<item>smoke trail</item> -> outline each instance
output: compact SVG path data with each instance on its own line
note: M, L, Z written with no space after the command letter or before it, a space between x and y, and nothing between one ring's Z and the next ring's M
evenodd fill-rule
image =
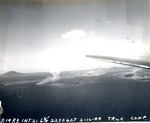
M51 74L53 75L51 76L49 76L45 78L45 79L40 82L39 82L34 85L41 85L49 82L53 82L59 80L60 78L59 74L60 76L60 72L55 72Z
M57 81L61 79L71 79L77 77L93 76L99 76L105 73L106 72L102 69L96 68L97 69L85 70L81 70L69 71L57 72L59 71L55 72L54 73L53 71L52 76L49 76L45 78L45 79L40 82L39 82L34 85L41 85L46 83L53 82Z

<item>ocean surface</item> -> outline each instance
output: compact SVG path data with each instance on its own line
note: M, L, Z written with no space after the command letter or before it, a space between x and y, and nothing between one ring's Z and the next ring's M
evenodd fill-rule
M1 117L6 119L9 118L17 118L22 119L26 118L39 119L43 117L58 118L64 119L71 118L77 118L77 121L80 121L81 118L85 119L90 118L101 117L101 121L109 121L107 117L123 118L124 121L132 121L135 116L134 120L139 117L143 117L141 119L139 118L138 120L146 121L150 121L150 79L146 78L146 79L124 77L124 78L117 76L117 74L113 74L113 75L108 72L100 76L86 76L70 78L64 78L54 82L50 82L39 86L36 86L34 82L23 83L19 84L13 84L5 86L3 85L0 86L0 98L4 111Z

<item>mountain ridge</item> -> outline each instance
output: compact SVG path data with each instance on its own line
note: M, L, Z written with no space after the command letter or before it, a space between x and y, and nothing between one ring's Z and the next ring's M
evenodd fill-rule
M2 76L9 76L14 77L12 76L16 77L14 76L26 75L24 73L20 73L15 71L8 71L10 72L3 73Z

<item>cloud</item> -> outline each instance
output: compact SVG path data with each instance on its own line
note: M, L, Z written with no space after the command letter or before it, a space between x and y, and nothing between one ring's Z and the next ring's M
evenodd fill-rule
M72 30L69 32L67 32L61 35L61 38L66 39L75 39L80 38L85 36L87 34L82 30Z

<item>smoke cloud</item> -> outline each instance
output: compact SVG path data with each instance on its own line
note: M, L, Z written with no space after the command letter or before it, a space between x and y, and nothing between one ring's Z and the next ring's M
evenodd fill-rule
M96 68L97 69L86 70L82 70L70 71L56 72L51 73L52 75L53 76L49 76L44 79L44 80L37 83L34 85L40 85L52 82L57 82L62 79L71 79L76 77L80 77L93 76L99 76L105 73L104 69Z
M53 82L59 80L60 78L59 74L61 74L59 72L55 72L51 74L53 75L51 76L46 77L43 81L37 83L34 85L41 85L49 82Z

